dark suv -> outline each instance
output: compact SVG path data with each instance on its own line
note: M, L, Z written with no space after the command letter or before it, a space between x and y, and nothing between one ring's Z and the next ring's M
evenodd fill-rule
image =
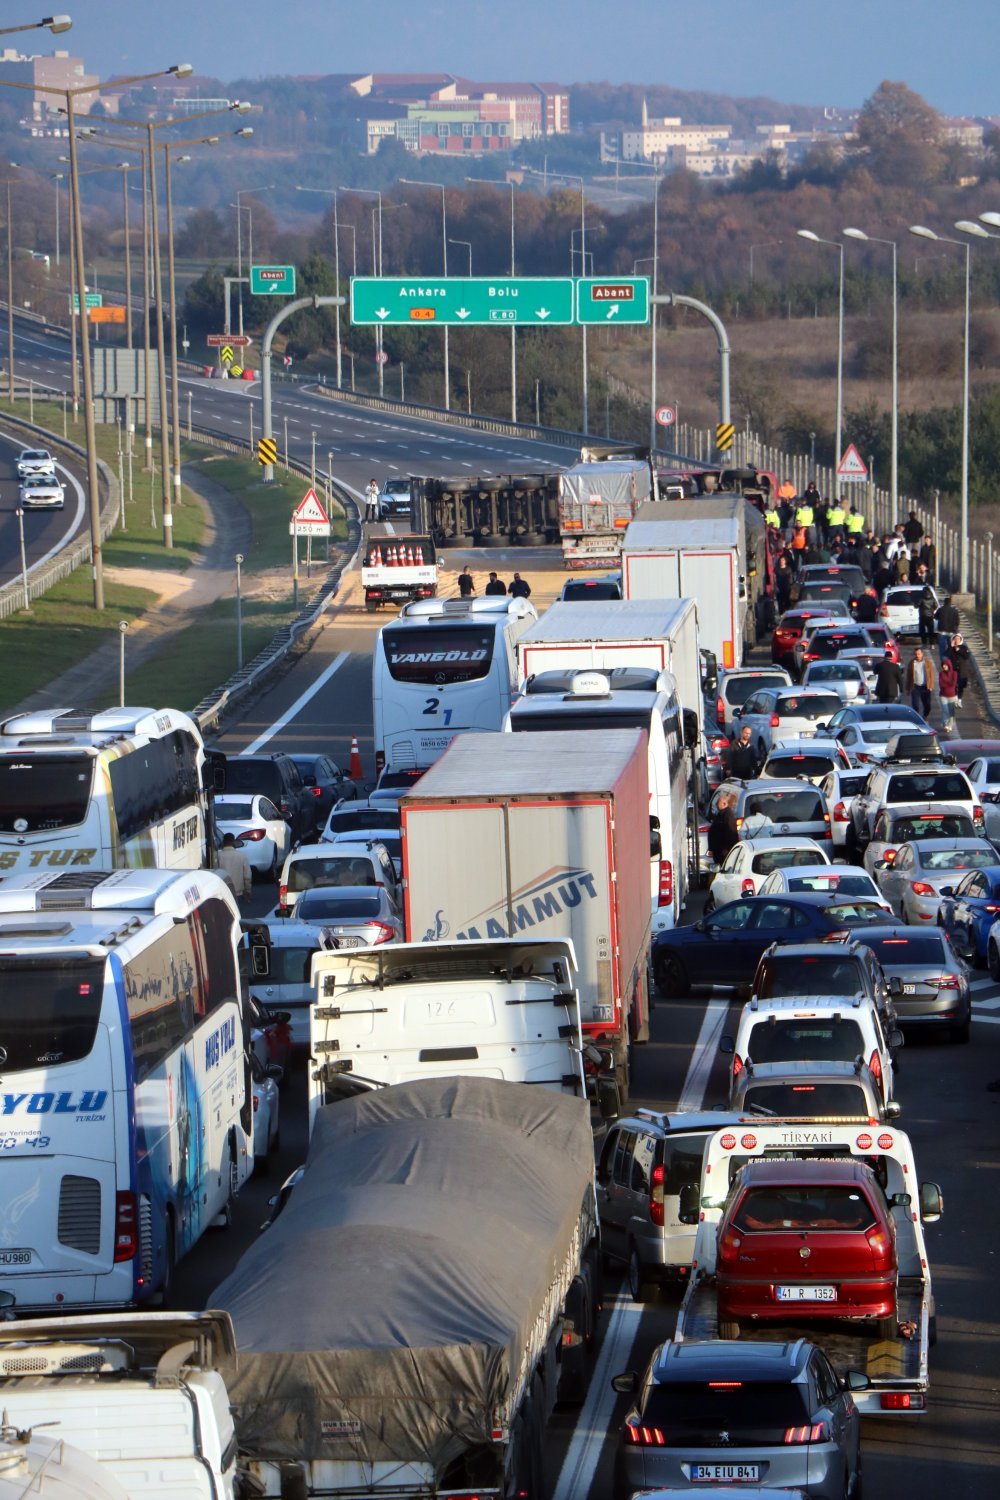
M210 757L214 790L218 793L266 796L274 803L290 826L295 842L312 837L315 829L315 812L312 798L292 757L284 753L230 755L212 750Z
M643 1378L631 1371L613 1378L614 1390L634 1397L625 1417L617 1458L615 1491L618 1498L656 1489L689 1490L739 1484L760 1495L760 1487L793 1491L812 1500L861 1500L860 1418L851 1391L868 1388L869 1380L861 1371L849 1370L841 1381L822 1350L804 1338L785 1343L713 1340L667 1343L657 1349Z

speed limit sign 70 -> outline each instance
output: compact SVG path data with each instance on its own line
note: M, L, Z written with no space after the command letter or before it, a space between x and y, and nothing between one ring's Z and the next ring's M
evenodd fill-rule
M656 420L657 424L666 427L673 425L676 419L676 409L672 406L666 405L657 409L656 414Z

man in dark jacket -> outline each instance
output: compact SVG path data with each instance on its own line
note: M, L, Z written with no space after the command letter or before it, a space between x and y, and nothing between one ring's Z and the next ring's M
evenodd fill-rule
M937 612L936 623L938 633L939 659L943 660L948 648L952 636L960 630L960 619L958 610L953 604L950 595L945 597Z
M869 584L859 597L855 610L855 617L858 623L865 624L878 622L878 599L873 587Z
M730 756L730 773L735 779L750 780L756 776L759 766L759 759L751 742L752 734L750 725L744 725L732 748Z
M923 540L924 530L915 512L911 509L907 521L903 527L903 537L908 545L918 544Z
M716 865L721 866L727 854L739 840L739 835L731 796L727 793L722 793L719 797L715 814L709 828L707 838L709 852Z
M486 596L506 596L507 590L506 586L503 581L499 579L496 572L490 572L489 576L489 580L484 591Z
M884 704L894 703L898 700L903 686L903 675L901 667L893 660L891 650L887 648L885 654L876 671L875 695L878 702Z
M931 646L934 640L935 630L936 597L928 582L926 582L926 572L923 580L917 580L924 583L918 603L918 614L920 638L921 644Z

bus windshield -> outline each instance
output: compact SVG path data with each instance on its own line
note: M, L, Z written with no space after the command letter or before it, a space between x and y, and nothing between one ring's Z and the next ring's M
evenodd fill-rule
M4 1074L78 1061L88 1056L94 1045L103 997L104 960L87 957L75 958L48 956L33 957L0 957L0 1046L4 1053Z
M85 820L90 802L94 763L93 757L77 754L50 754L34 756L19 753L0 757L0 832L24 833L77 826Z
M439 685L480 680L488 675L493 657L495 632L493 628L466 624L426 624L383 628L382 634L383 647L390 675L396 682Z

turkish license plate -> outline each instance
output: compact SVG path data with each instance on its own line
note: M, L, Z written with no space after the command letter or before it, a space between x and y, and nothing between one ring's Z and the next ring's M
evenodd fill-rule
M759 1482L761 1466L759 1463L708 1463L704 1464L691 1464L690 1475L692 1482Z
M777 1300L789 1302L806 1302L810 1301L825 1302L835 1302L837 1298L837 1288L832 1285L781 1285L776 1288Z
M335 940L338 948L342 949L355 948L362 946L361 939L356 936L341 936L335 934Z
M6 1249L0 1251L0 1266L19 1266L30 1265L32 1261L32 1252L27 1249Z
M904 983L902 989L903 994L915 994L917 989L916 985L912 983Z

